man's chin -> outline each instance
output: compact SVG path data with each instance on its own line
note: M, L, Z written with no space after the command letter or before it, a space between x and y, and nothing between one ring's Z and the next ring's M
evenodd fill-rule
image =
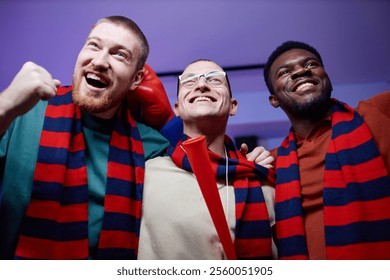
M314 117L320 117L326 113L329 109L331 105L330 98L328 97L323 97L314 99L310 100L306 100L308 101L304 104L301 104L295 107L295 114L298 116L305 118Z
M81 110L86 111L92 113L99 113L103 112L108 109L107 108L102 100L99 100L94 97L93 97L88 94L82 94L78 91L74 91L72 96L74 104L78 106Z
M124 97L118 96L111 96L111 97L107 94L99 97L99 98L94 97L87 94L80 94L80 92L74 91L72 96L74 104L78 106L82 110L90 113L97 114L103 114L116 108L122 103Z

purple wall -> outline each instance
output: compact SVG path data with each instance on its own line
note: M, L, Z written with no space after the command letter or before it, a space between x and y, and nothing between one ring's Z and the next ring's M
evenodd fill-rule
M157 72L182 70L188 63L197 58L208 58L216 60L223 66L234 66L264 63L271 51L283 41L291 39L302 40L314 45L321 53L328 71L334 82L336 97L356 104L359 99L366 98L380 91L390 88L390 30L389 26L390 0L367 1L363 0L278 0L244 0L240 1L216 0L183 1L179 0L136 0L132 1L120 0L101 1L95 0L62 0L57 1L41 0L0 0L0 34L1 42L0 63L0 91L6 87L25 61L31 60L43 66L64 84L70 84L75 60L92 24L101 17L117 14L128 16L136 21L144 31L149 40L151 52L148 62ZM230 121L229 132L235 137L253 132L262 138L275 138L278 142L288 126L287 119L281 111L270 108L261 70L229 73L234 94L239 102L239 113ZM176 97L176 81L173 76L162 79L173 105Z

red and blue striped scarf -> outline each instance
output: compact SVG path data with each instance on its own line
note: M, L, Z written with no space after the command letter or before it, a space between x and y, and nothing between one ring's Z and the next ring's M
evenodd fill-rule
M333 99L332 128L332 134L325 158L325 165L323 198L326 253L328 259L390 259L390 182L389 175L369 129L359 114L346 104ZM293 129L279 148L276 163L276 192L275 197L276 233L279 258L284 259L308 259L301 203L301 194L298 162L296 144Z
M72 92L70 87L63 87L58 90L56 97L50 100L45 114L43 130L41 136L31 198L23 223L16 252L16 258L23 259L85 259L89 258L88 241L88 186L85 156L85 145L82 128L80 109L72 103ZM138 129L128 110L125 110L125 116L119 117L111 136L108 159L106 192L104 200L104 215L102 228L99 241L97 259L136 259L139 235L144 174L144 153Z
M226 135L225 140L225 145L228 152L228 178L234 180L233 184L236 202L235 206L236 217L235 240L234 244L238 259L271 259L271 232L268 212L266 206L264 196L261 187L261 182L267 180L274 180L268 169L246 160L236 148L232 141ZM187 155L181 147L181 143L190 137L183 135L182 140L174 147L170 147L168 151L174 163L179 167L192 173L192 170ZM225 179L226 159L210 151L209 150L209 154L213 172L218 179Z

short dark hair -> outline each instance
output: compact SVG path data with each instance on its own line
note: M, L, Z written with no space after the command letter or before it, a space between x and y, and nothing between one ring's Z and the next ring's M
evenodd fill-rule
M292 49L303 49L308 51L315 55L323 66L323 62L321 57L318 51L313 47L306 43L298 41L286 41L280 45L272 52L267 61L264 67L264 69L263 73L265 82L270 93L270 94L274 94L272 85L269 79L270 69L274 61L283 53Z

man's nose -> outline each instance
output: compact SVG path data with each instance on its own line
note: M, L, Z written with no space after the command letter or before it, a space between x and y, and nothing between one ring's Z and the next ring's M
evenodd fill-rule
M299 77L305 76L310 74L311 72L311 70L305 67L300 66L296 66L291 76L291 80L292 78L293 80Z
M109 67L108 58L108 53L102 51L98 53L94 57L91 62L94 67L106 69Z
M202 76L198 78L200 79L199 80L196 86L201 92L203 92L209 89L209 85L207 84L206 79L204 76Z

